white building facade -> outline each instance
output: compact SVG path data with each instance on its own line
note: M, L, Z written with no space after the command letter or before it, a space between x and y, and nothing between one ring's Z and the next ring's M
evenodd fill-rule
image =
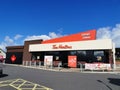
M68 56L73 56L73 55L77 57L76 59L77 63L79 62L90 63L88 64L95 63L101 63L114 65L113 68L115 68L115 45L112 41L111 39L99 39L101 40L96 40L80 41L64 42L56 43L40 44L30 44L29 47L29 52L30 52L34 55L36 54L37 56L35 57L38 57L38 55L41 60L45 57L42 56L50 55L54 57L59 57L60 60L64 63L68 63L69 59L68 61ZM57 61L55 59L57 58L53 58L53 61ZM62 58L63 57L65 58Z

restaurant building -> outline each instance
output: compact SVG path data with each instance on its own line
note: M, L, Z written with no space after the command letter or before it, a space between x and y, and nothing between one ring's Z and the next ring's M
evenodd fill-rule
M80 65L77 64L84 64L86 65L86 69L89 68L96 68L96 65L100 67L105 67L109 68L114 67L114 68L116 67L111 65L115 64L115 46L111 39L96 39L96 30L90 30L88 31L79 33L61 37L43 41L44 40L37 40L25 41L24 46L10 46L6 47L7 51L6 58L6 63L18 64L22 64L23 61L39 61L43 62L43 65L58 65L58 62L61 62L62 66L66 66L65 65L69 67L76 68Z

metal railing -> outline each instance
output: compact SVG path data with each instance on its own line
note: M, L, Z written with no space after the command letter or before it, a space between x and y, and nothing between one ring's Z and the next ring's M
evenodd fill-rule
M44 63L44 61L23 61L23 64L21 65L25 66L29 67L27 66L39 68L49 69L53 69L60 70L61 68L61 62L57 62L59 63L57 65L55 62L47 64Z
M112 64L112 65L108 67L106 66L107 67L102 66L102 63L101 65L102 67L97 68L99 67L92 67L92 66L91 64L93 63L89 63L87 63L91 65L90 67L89 65L90 68L85 68L87 67L86 63L82 63L78 62L77 65L77 66L78 67L74 68L69 67L67 63L62 64L62 62L58 61L60 62L55 62L51 63L48 65L43 62L45 61L39 61L35 60L37 61L23 61L22 66L29 67L37 68L46 69L54 70L63 71L65 70L69 71L73 71L74 73L75 70L79 72L97 72L95 71L100 72L113 72L117 71L120 72L120 64ZM112 68L109 68L110 67Z

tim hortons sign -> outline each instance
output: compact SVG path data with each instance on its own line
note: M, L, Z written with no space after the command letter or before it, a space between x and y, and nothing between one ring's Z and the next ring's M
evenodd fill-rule
M72 49L72 46L59 44L60 45L55 45L57 44L53 45L52 44L52 49Z

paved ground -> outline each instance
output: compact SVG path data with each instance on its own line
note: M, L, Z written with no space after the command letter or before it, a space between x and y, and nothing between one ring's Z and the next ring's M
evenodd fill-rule
M33 83L29 81L27 81L23 79L12 79L10 80L0 81L0 87L2 90L6 90L6 87L10 90L9 88L11 88L11 90L15 89L20 90L29 90L27 89L32 90L53 90L49 88L35 83Z
M8 65L4 67L4 75L0 76L0 90L28 90L51 90L49 89L58 90L120 90L120 74L118 73L90 73L72 72L64 72L44 70L31 68L22 67L14 66L13 66Z

